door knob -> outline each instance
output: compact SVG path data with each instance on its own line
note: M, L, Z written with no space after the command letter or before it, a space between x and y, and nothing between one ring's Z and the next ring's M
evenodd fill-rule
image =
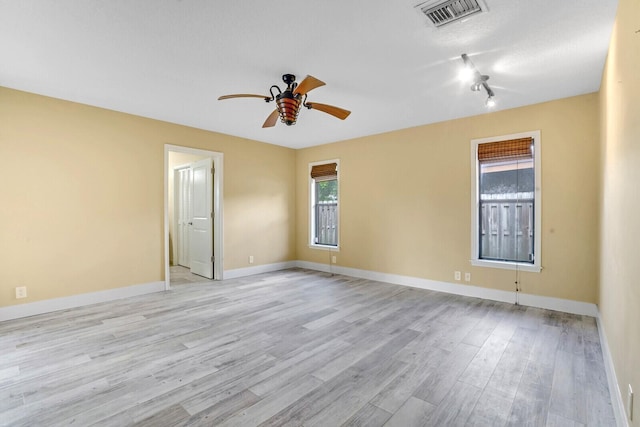
M193 222L189 222L188 225L193 225Z

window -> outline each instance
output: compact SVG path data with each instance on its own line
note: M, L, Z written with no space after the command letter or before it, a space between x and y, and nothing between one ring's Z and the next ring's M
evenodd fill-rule
M311 246L330 249L338 247L339 237L339 218L338 211L339 203L338 168L339 160L334 160L326 162L310 164L310 241Z
M472 265L512 269L516 268L527 271L540 271L540 182L540 132L529 132L521 134L475 140L471 141L472 155L472 254Z

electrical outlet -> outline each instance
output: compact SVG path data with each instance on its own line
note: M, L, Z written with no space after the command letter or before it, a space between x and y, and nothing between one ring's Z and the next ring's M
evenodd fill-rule
M251 255L250 255L248 260L249 264L253 264L254 262L254 257Z
M16 299L26 298L27 296L27 288L23 286L24 287L16 287L15 290L16 295Z
M628 386L627 406L627 410L630 422L631 421L633 420L633 391L630 383Z
M334 264L337 263L337 256L333 255L331 259L332 259L332 263Z
M470 282L471 280L471 273L465 273L465 280L466 282Z
M455 280L461 280L461 273L460 271L456 271L455 270L454 275Z

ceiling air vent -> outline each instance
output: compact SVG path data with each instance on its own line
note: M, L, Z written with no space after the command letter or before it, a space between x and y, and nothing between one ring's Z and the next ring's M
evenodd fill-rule
M462 19L467 18L473 15L487 11L486 5L483 4L481 0L438 0L434 1L428 1L415 6L420 12L426 16L435 27L440 27Z

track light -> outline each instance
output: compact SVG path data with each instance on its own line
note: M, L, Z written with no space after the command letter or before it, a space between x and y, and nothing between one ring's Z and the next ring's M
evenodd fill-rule
M464 83L468 83L472 81L474 74L474 70L470 67L466 66L462 68L461 69L458 76L459 80Z
M475 92L480 91L483 87L487 93L488 97L485 103L488 108L495 106L494 93L490 86L488 85L487 81L490 77L487 75L482 75L475 67L475 66L465 53L461 55L465 67L460 71L460 77L465 76L470 76L467 81L472 81L470 89Z
M493 96L490 95L485 102L485 105L489 108L493 107L497 104L496 103Z

